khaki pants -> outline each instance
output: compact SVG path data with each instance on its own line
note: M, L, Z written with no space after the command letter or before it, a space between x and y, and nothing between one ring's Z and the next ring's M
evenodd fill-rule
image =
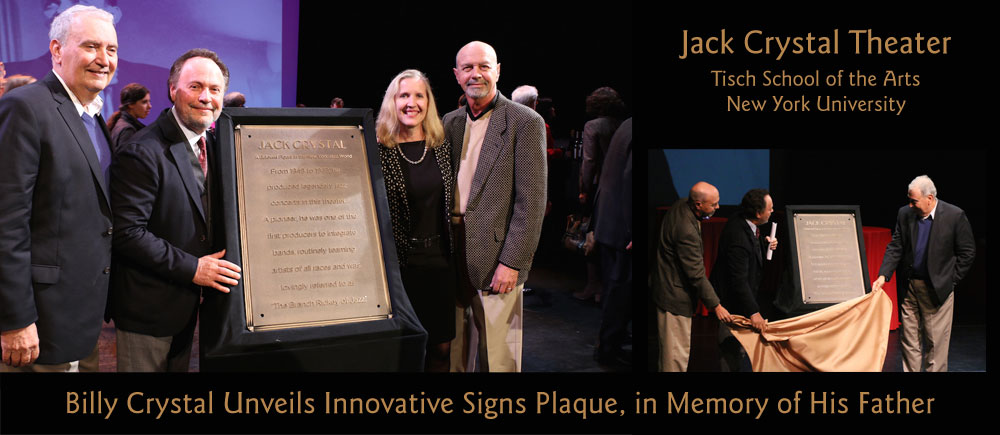
M948 354L953 316L954 292L939 306L935 304L929 283L922 280L909 280L909 290L901 304L901 332L900 336L904 372L920 372L923 365L927 372L947 372ZM922 345L926 339L926 346Z
M461 372L470 372L475 370L475 364L478 358L480 372L520 372L522 356L523 296L523 285L518 285L511 292L504 294L492 294L479 292L472 299L470 307L466 309L456 308L456 338L452 341L451 352L452 371Z
M659 355L659 372L686 372L690 355L692 318L678 315L657 308L657 318L660 350Z
M63 372L67 373L78 372L99 372L99 354L98 350L99 344L95 342L95 346L90 354L81 360L57 364L33 364L16 368L0 363L0 373L26 373L30 372L37 373L52 373Z

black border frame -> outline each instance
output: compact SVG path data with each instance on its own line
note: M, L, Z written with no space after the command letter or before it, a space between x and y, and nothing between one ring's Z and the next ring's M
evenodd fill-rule
M792 293L788 299L791 303L791 308L788 314L794 316L805 314L834 305L836 303L823 303L811 304L802 302L802 287L800 277L800 266L798 256L798 246L795 234L795 214L800 213L812 214L817 213L849 213L854 216L858 240L859 254L866 294L871 293L871 283L869 276L860 210L860 206L856 205L790 205L785 207L790 251L791 275L791 286L787 287Z
M216 125L219 148L219 179L222 209L220 225L226 251L226 259L237 264L241 264L241 252L234 135L234 128L242 124L262 125L345 126L360 126L363 132L368 166L372 184L392 313L388 319L351 323L250 332L246 325L246 315L242 282L231 288L229 294L207 293L201 308L200 331L200 362L202 371L405 371L422 370L426 333L416 317L401 282L382 170L377 147L372 109L265 108L225 108Z

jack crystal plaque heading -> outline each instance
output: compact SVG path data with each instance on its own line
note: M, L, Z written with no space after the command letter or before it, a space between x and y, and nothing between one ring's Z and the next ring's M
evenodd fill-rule
M248 329L252 331L385 319L391 316L391 311L376 212L362 129L358 126L287 126L241 125L234 128L244 292Z

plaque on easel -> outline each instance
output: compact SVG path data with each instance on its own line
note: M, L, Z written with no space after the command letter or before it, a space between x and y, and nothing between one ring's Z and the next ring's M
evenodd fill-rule
M791 257L792 285L782 290L792 292L792 295L779 295L779 299L791 302L790 314L800 314L813 311L866 294L870 289L859 206L787 206Z
M421 371L426 334L413 311L400 278L371 109L226 108L217 123L218 150L217 177L222 206L220 213L213 213L214 224L226 250L226 259L240 265L244 275L230 293L206 292L200 314L200 353L201 371Z
M363 133L359 126L238 125L234 129L240 237L243 266L243 285L247 315L247 326L251 331L383 319L391 315L381 242Z

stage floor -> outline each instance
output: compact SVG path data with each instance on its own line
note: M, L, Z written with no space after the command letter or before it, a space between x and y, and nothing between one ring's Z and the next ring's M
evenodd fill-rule
M621 366L606 366L598 364L592 357L600 323L601 309L594 301L582 302L572 298L572 293L585 285L586 272L581 263L565 261L556 265L539 264L530 273L526 288L533 289L524 296L524 318L522 370L526 372L604 372L632 370ZM116 370L114 328L112 324L105 324L100 339L100 371L111 372ZM190 372L199 371L197 334L192 352Z

